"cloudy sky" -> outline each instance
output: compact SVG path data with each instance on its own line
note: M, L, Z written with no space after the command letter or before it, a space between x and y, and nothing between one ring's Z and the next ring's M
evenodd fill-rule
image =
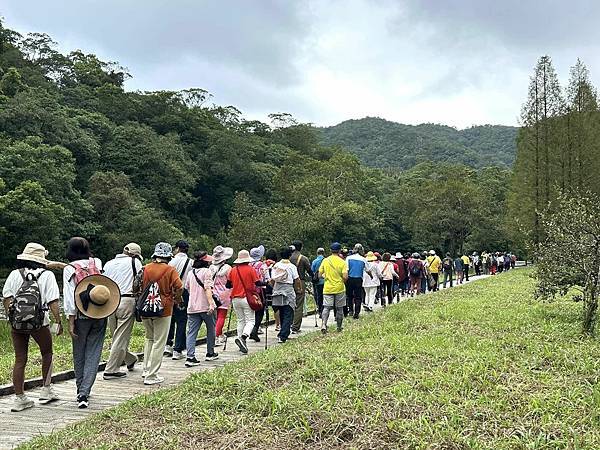
M302 121L328 126L353 117L376 116L404 123L436 122L461 127L487 123L516 125L533 66L540 55L551 54L562 82L567 82L569 68L579 56L588 65L595 83L600 85L600 0L181 0L1 0L0 11L8 27L23 33L34 31L50 33L63 52L78 49L99 55L103 59L121 62L133 76L126 88L133 90L180 89L199 86L213 93L215 103L239 107L247 118L264 120L270 112L289 112Z

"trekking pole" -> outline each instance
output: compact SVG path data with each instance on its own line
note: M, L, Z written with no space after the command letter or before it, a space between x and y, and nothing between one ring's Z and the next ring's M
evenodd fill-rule
M226 351L227 344L229 331L230 331L230 325L231 319L233 312L233 306L229 312L228 310L229 314L227 329L225 336L225 340L223 348L223 351Z
M265 350L267 350L268 346L268 337L269 317L269 312L268 299L267 301L268 296L266 294L264 295L265 301Z

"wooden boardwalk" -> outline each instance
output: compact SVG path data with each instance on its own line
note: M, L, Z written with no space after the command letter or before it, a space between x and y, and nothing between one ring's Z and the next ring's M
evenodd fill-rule
M44 406L38 404L40 388L31 389L25 392L36 403L35 407L16 413L10 411L14 399L14 395L0 396L0 449L11 449L37 436L45 435L86 418L93 414L120 404L138 395L179 384L191 374L201 371L210 370L221 367L228 363L245 357L238 349L234 341L230 336L225 353L221 347L216 348L220 359L209 362L203 361L206 350L206 345L198 346L196 352L198 359L202 358L202 364L193 368L184 367L185 359L174 361L170 358L164 358L160 374L165 377L165 382L160 385L144 386L141 374L141 364L136 365L136 369L123 379L103 381L102 372L99 372L90 397L90 406L86 409L77 409L75 379L53 384L61 399ZM314 316L306 316L302 324L302 334L317 331ZM263 342L257 343L249 340L249 355L264 350L264 335L260 335ZM278 345L275 328L272 324L268 329L268 346ZM486 276L477 277L471 276L471 282ZM334 323L330 316L330 329Z

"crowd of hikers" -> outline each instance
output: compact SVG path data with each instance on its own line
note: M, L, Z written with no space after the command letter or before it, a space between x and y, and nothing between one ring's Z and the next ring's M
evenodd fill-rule
M302 241L296 241L278 250L258 246L249 250L240 250L233 262L234 249L218 245L212 252L197 251L190 255L190 245L182 239L173 246L164 242L157 243L148 263L144 265L141 248L135 243L126 244L122 252L104 264L94 257L87 239L75 237L67 242L66 264L48 260L46 248L36 243L29 243L17 258L17 267L7 278L2 293L5 310L12 327L11 333L15 354L13 377L15 401L11 411L21 411L35 404L24 392L24 376L30 338L35 340L41 350L43 384L39 402L43 404L59 399L52 385L52 334L61 335L65 325L72 339L73 361L79 408L87 408L92 387L96 379L107 328L113 339L103 375L104 380L121 379L134 369L139 358L128 350L135 321L142 322L146 334L141 374L145 385L160 384L165 380L159 373L164 356L183 361L186 368L202 364L196 355L196 343L201 325L205 324L207 351L204 358L208 362L218 358L217 347L225 348L233 310L236 318L237 333L234 341L241 353L248 353L248 340L261 341L263 319L271 307L274 313L278 342L283 344L293 335L301 332L302 319L306 312L306 293L312 291L321 321L321 332L327 334L330 315L334 315L336 330L342 332L344 317L360 318L361 308L370 314L377 303L384 307L401 299L469 280L469 274L493 274L514 268L516 257L509 253L479 253L438 256L434 250L422 253L399 253L366 251L360 243L349 249L336 242L331 244L327 255L324 248L319 248L314 261L302 254ZM59 286L52 270L62 270L62 310L68 321L64 324L59 306ZM54 322L50 326L50 312Z

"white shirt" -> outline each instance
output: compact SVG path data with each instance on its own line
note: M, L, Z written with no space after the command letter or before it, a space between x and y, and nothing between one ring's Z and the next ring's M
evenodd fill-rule
M142 262L137 258L133 258L124 254L118 254L115 258L107 262L104 267L104 275L112 279L119 287L122 296L132 293L133 282L134 278L134 273L132 265L132 258L135 262L135 275L142 269Z
M68 264L63 271L63 307L65 315L76 315L77 310L74 298L75 282L74 278L71 279L75 272L75 268ZM77 264L84 268L88 268L89 260L87 259L74 261L69 264ZM98 270L102 272L102 263L100 259L94 258L95 263Z
M273 266L276 268L287 271L287 277L286 281L279 283L284 284L293 284L294 280L299 279L299 274L297 268L297 266L288 261L287 262L279 261Z
M175 255L169 263L169 265L174 267L177 271L180 276L182 282L184 286L186 285L187 277L193 267L193 262L186 253L180 252ZM186 268L185 273L181 274L185 265L186 261L189 261Z
M46 309L48 304L59 299L60 295L58 285L55 276L51 271L42 269L25 269L25 275L31 273L38 278L38 285L40 290L42 306ZM5 298L13 297L14 298L23 283L23 279L19 271L20 270L13 270L9 275L3 287L2 296ZM46 310L43 324L44 326L49 325L49 315Z
M363 287L376 287L380 285L380 280L383 276L380 269L379 264L369 263L368 271L369 269L372 276L371 278L366 271L363 274Z

